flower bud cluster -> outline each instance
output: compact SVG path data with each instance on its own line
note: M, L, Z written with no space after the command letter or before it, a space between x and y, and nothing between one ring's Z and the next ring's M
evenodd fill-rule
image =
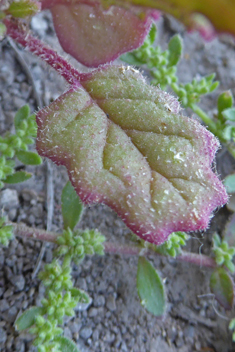
M84 259L85 255L91 255L95 254L104 255L104 248L102 243L105 241L105 237L95 230L89 230L72 232L69 228L66 230L64 230L63 235L58 237L57 242L59 246L56 251L56 254L60 256L68 255L74 262L78 264Z
M45 287L56 292L63 290L67 290L73 287L73 284L71 278L71 267L69 266L61 266L58 261L54 259L51 264L46 264L43 271L39 273L38 278L42 280Z
M162 254L172 256L170 257L175 257L181 253L182 247L186 245L186 241L187 241L189 237L185 232L179 232L174 232L171 234L166 242L160 246L156 247L155 245L155 251Z
M18 150L28 150L28 145L34 143L33 137L37 136L36 135L37 128L36 126L35 115L30 115L30 116L23 120L16 126L16 130L14 134L7 133L4 137L0 137L0 151L2 155L6 157L13 158Z
M235 272L235 266L233 262L232 263L235 253L235 247L233 247L229 246L227 242L225 240L221 240L220 236L216 233L215 233L213 237L213 251L215 256L215 260L217 264L221 266L223 265L226 267L233 273Z
M147 38L143 45L138 49L132 52L134 58L139 62L138 66L141 65L146 65L152 75L153 79L151 83L155 85L160 85L163 90L169 85L177 81L176 72L177 68L176 65L171 66L170 59L170 54L169 50L162 51L159 46L155 47L152 45L151 41Z
M1 217L0 220L0 244L4 246L8 246L9 242L13 237L13 227L10 225L5 225L6 219L5 217Z
M185 232L179 232L181 231L177 232L173 232L168 238L166 242L159 246L157 246L153 244L138 238L139 239L136 238L137 236L133 234L134 238L134 240L138 240L138 242L140 242L143 247L150 249L156 252L164 255L168 255L172 257L175 257L181 253L182 249L182 247L186 245L186 241L190 238L189 237Z
M150 82L154 85L159 85L163 91L170 87L177 94L182 105L186 108L188 107L193 108L193 104L200 102L201 96L213 92L218 86L219 82L214 82L215 74L212 74L199 80L194 78L191 83L183 84L179 84L177 74L177 65L182 56L183 47L182 38L178 35L173 36L169 42L168 47L165 51L161 50L160 46L155 46L154 43L156 35L156 29L154 33L153 28L152 28L143 45L130 53L124 55L120 58L131 64L138 66L143 66L147 68L154 79Z
M38 352L44 352L51 351L60 352L60 345L55 341L56 337L62 334L62 329L58 327L58 324L62 324L65 315L70 316L74 315L74 309L79 302L89 301L89 298L85 292L73 287L70 262L66 257L62 265L55 259L49 264L45 265L44 270L39 273L39 277L42 281L46 288L46 292L45 297L41 300L42 310L42 314L36 317L34 327L30 329L30 333L31 333L37 336L33 343L38 347ZM45 320L44 316L48 317Z
M194 104L196 104L200 102L201 96L209 93L213 91L217 88L219 84L218 81L214 82L215 74L212 74L199 80L195 79L193 79L191 83L183 84L179 84L175 83L171 86L172 88L178 96L180 101L184 107L188 107L192 108Z
M33 327L29 330L30 333L37 336L33 343L38 348L38 352L61 352L60 347L60 346L54 339L58 336L62 334L63 330L57 326L57 320L49 319L44 318L42 315L38 315L35 319L35 323Z
M15 119L15 135L7 132L4 137L0 136L0 188L4 187L4 180L10 175L14 174L15 161L11 159L15 157L15 156L18 151L28 151L28 145L35 143L33 137L36 137L37 127L35 117L35 115L29 115L29 106L25 106L16 113Z

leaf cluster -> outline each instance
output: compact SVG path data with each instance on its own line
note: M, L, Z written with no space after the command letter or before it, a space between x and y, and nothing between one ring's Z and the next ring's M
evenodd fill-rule
M221 93L219 97L218 96L217 107L218 112L216 116L215 116L218 128L219 129L220 128L222 132L222 137L226 143L231 141L235 142L235 107L233 107L234 101L231 91L226 91L222 93Z
M41 164L42 160L38 154L34 152L28 151L28 146L34 143L34 137L36 137L37 126L35 119L35 115L30 115L29 105L25 105L17 112L14 119L15 133L7 132L4 137L0 137L0 188L4 187L4 183L15 183L22 182L30 178L32 174L22 171L14 172L15 162L14 157L17 157L20 162L27 165L37 165Z
M216 233L215 233L213 237L213 247L212 249L215 256L215 260L218 265L221 266L225 266L230 272L234 273L235 271L235 265L233 264L233 260L235 253L235 247L230 247L226 240L221 240L220 236Z
M153 244L138 238L133 233L133 238L138 241L141 245L142 247L151 249L152 250L158 253L163 255L167 255L175 258L178 255L182 252L182 247L186 245L186 242L189 238L189 234L188 236L185 232L177 231L179 232L174 232L170 234L166 242L159 246L157 246Z
M153 78L150 84L159 85L165 91L169 86L177 95L181 103L185 108L189 107L193 109L195 103L199 103L203 95L213 92L218 86L220 82L214 82L215 74L204 77L198 80L194 79L189 83L183 84L178 82L177 71L177 65L182 57L183 47L183 41L180 35L176 35L171 38L168 44L168 48L163 51L159 46L154 46L157 31L155 26L152 27L143 45L130 53L125 54L121 56L122 60L130 64L137 66L142 66L148 70Z
M0 220L0 244L4 246L8 246L9 242L13 237L13 227L10 225L6 225L6 221L7 221L6 217L1 217Z
M57 238L57 243L59 246L56 251L56 255L59 256L66 255L70 257L77 265L84 259L85 255L95 255L93 254L104 255L104 248L102 244L105 240L105 237L95 230L89 230L72 232L69 228L66 230L64 230L63 235Z
M189 237L185 232L177 231L179 232L173 232L169 237L167 241L160 246L155 246L155 251L162 254L167 255L168 255L175 258L178 255L182 252L182 247L186 245L186 241L190 238Z
M106 238L95 230L75 231L66 226L71 225L73 229L77 223L81 218L83 208L82 203L69 181L63 189L61 200L63 205L62 212L64 223L66 227L62 235L58 237L57 242L59 246L53 252L54 259L50 264L46 264L38 276L42 281L46 289L44 298L41 301L41 307L33 307L24 312L17 320L15 324L18 330L28 329L31 334L35 335L34 345L37 346L38 352L61 352L67 349L75 352L79 352L76 346L73 342L62 336L63 329L58 325L61 325L65 316L74 316L74 310L78 303L89 303L90 299L87 293L73 286L72 275L71 260L79 264L86 254L90 255L95 254L103 255L104 249L102 244ZM63 256L62 263L58 260ZM77 204L79 206L74 208Z

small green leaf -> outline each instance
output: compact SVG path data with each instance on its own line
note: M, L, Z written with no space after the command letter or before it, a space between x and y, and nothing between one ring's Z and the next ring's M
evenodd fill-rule
M226 141L230 141L232 138L235 128L235 127L231 125L226 125L228 126L225 126L222 132L223 132L223 137Z
M155 269L151 264L151 263L146 260L145 257L139 257L138 265L137 278L137 288L141 303L149 312L156 316L163 316L166 310L166 301L163 283L160 277Z
M12 175L7 176L4 180L5 183L12 184L18 183L26 181L32 177L32 174L24 171L18 171L20 172L16 172Z
M139 60L130 52L131 53L126 53L121 56L120 59L125 62L129 64L130 65L136 66L140 66L144 63L143 62Z
M21 122L29 117L30 111L29 105L24 105L23 107L18 110L15 116L14 121L15 127L17 130L20 126Z
M62 208L62 214L63 218L64 226L65 229L70 228L72 231L81 218L83 210L84 209L83 204L77 194L72 185L70 181L69 180L63 189L61 198Z
M29 16L31 16L35 14L39 11L40 7L38 2L30 0L18 0L17 2L15 1L11 3L6 12L14 17L19 18L23 18Z
M41 158L37 153L28 151L21 150L16 153L16 157L24 164L27 165L40 165L42 163L42 159Z
M227 310L231 310L233 308L234 298L234 284L232 279L228 273L224 268L217 268L212 274L210 280L210 288L212 293L214 293L215 297L220 304Z
M1 22L0 23L0 39L2 39L6 33L7 31L7 29L5 25Z
M219 85L219 82L217 81L212 84L211 85L209 89L209 91L210 93L217 89Z
M151 43L151 46L154 42L156 38L157 32L157 28L155 24L152 24L152 26L148 35L150 45Z
M228 193L235 193L235 174L231 174L229 175L225 178L223 184L224 182L224 186L225 186Z
M181 36L177 34L172 37L168 45L169 55L169 66L176 66L180 59L182 55L183 47L183 42Z
M227 109L232 108L233 104L233 97L231 91L224 91L218 98L217 104L218 114L219 119L222 115L222 112Z
M35 322L35 318L40 314L42 314L43 308L34 306L25 311L15 322L15 326L18 331L21 331L30 328Z
M224 110L222 113L223 117L227 120L231 121L235 121L235 108L231 108Z
M60 336L60 337L55 338L54 341L60 344L60 350L64 352L80 352L76 344L71 340L65 337Z

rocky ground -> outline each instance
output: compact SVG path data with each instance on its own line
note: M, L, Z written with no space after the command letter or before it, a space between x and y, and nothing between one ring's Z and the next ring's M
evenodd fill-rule
M162 319L158 319L145 311L139 303L135 284L138 258L115 255L107 255L103 257L86 258L80 266L74 266L73 275L76 287L87 290L92 299L89 307L78 307L75 317L67 319L64 326L65 335L75 340L82 352L188 352L195 351L226 352L235 351L228 328L228 320L232 315L226 314L208 294L210 271L170 259L155 257L149 257L165 280L168 300L167 315ZM27 308L40 302L43 295L43 287L37 279L32 279L32 275L42 243L38 241L16 238L8 248L0 248L0 351L6 352L15 351L20 352L33 351L31 344L32 336L26 333L17 333L13 326L16 316ZM11 128L15 112L25 103L29 103L32 111L36 110L41 100L43 105L48 104L67 88L65 82L54 72L30 54L20 49L15 50L11 42L5 39L0 45L0 134ZM182 81L188 81L193 77L215 72L221 83L219 90L230 89L235 93L235 45L228 37L205 44L196 34L188 35L174 20L164 19L159 24L159 39L163 46L172 34L180 32L184 38L185 54L179 70ZM33 179L17 186L3 189L0 193L0 208L6 210L11 221L22 221L31 226L45 228L47 215L47 198L46 181L48 170L45 164L37 168L27 167L28 171L34 171ZM102 204L87 209L79 226L99 229L111 241L127 241L129 231L115 213ZM189 242L187 250L210 254L212 232L222 230L229 213L225 208L217 212L208 231L203 234L195 234ZM62 231L62 222L60 204L61 191L67 179L66 171L60 167L52 166L53 170L54 204L53 231ZM41 13L32 21L32 29L42 38L55 47L58 45L48 13ZM217 155L217 169L222 178L235 169L235 163L223 148ZM203 99L203 108L213 114L216 94ZM48 244L42 264L51 262L52 257L52 246ZM27 64L23 63L21 55Z

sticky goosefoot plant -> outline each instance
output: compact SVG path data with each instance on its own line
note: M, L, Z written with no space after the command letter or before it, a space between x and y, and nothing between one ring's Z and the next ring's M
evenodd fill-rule
M227 202L226 189L211 168L219 143L217 138L197 121L182 115L178 100L154 85L149 85L139 71L129 66L117 66L109 63L125 52L136 49L132 54L125 54L124 60L135 60L134 65L146 65L153 75L155 85L159 84L166 89L168 85L176 92L184 106L189 107L205 121L213 133L233 151L234 127L226 122L233 121L232 96L228 91L219 97L217 120L213 120L197 106L201 96L214 90L218 84L212 75L184 86L179 84L176 75L176 67L182 51L181 39L177 36L170 41L168 50L162 53L159 48L154 48L155 30L151 30L148 38L143 45L144 39L150 28L152 20L160 15L153 9L170 10L171 1L166 1L165 9L161 1L65 1L61 0L47 1L0 1L1 19L1 36L7 35L39 57L59 73L69 84L68 90L47 107L40 110L35 117L29 114L29 109L26 105L15 115L15 135L7 134L0 139L0 171L1 187L8 183L25 181L31 175L14 172L14 156L26 164L40 164L42 155L67 168L69 180L62 192L62 212L65 230L61 234L30 228L22 224L11 223L5 218L0 219L0 241L5 246L14 235L39 239L57 244L52 263L46 265L39 275L47 290L39 307L33 307L26 311L17 319L15 326L19 331L27 329L35 336L34 343L40 352L78 351L75 343L64 337L61 327L65 315L74 315L74 309L78 303L89 301L88 294L72 286L71 262L81 263L85 255L117 253L139 256L137 286L142 305L153 314L160 316L165 314L166 300L163 283L157 272L144 256L150 253L171 256L177 259L214 269L210 279L211 290L219 302L227 309L233 308L234 286L229 272L235 272L233 261L235 248L215 234L213 248L214 258L181 251L188 237L187 232L207 229L213 211ZM108 204L117 213L136 236L132 246L106 242L103 235L94 230L79 231L74 229L81 217L83 204L100 203ZM31 34L28 28L29 17L42 8L51 9L57 34L63 49L89 67L99 67L87 74L78 71L66 60ZM204 18L192 15L196 8L183 2L176 2L176 17L184 10L184 22L192 28L198 27L205 34L212 28ZM208 0L200 9L219 30L233 30L232 24L221 16L218 21L215 15L219 10L220 2L208 12ZM29 151L27 146L31 143L37 129L36 145L39 155ZM234 11L234 6L226 4L227 13ZM229 328L234 329L235 324L233 320Z

